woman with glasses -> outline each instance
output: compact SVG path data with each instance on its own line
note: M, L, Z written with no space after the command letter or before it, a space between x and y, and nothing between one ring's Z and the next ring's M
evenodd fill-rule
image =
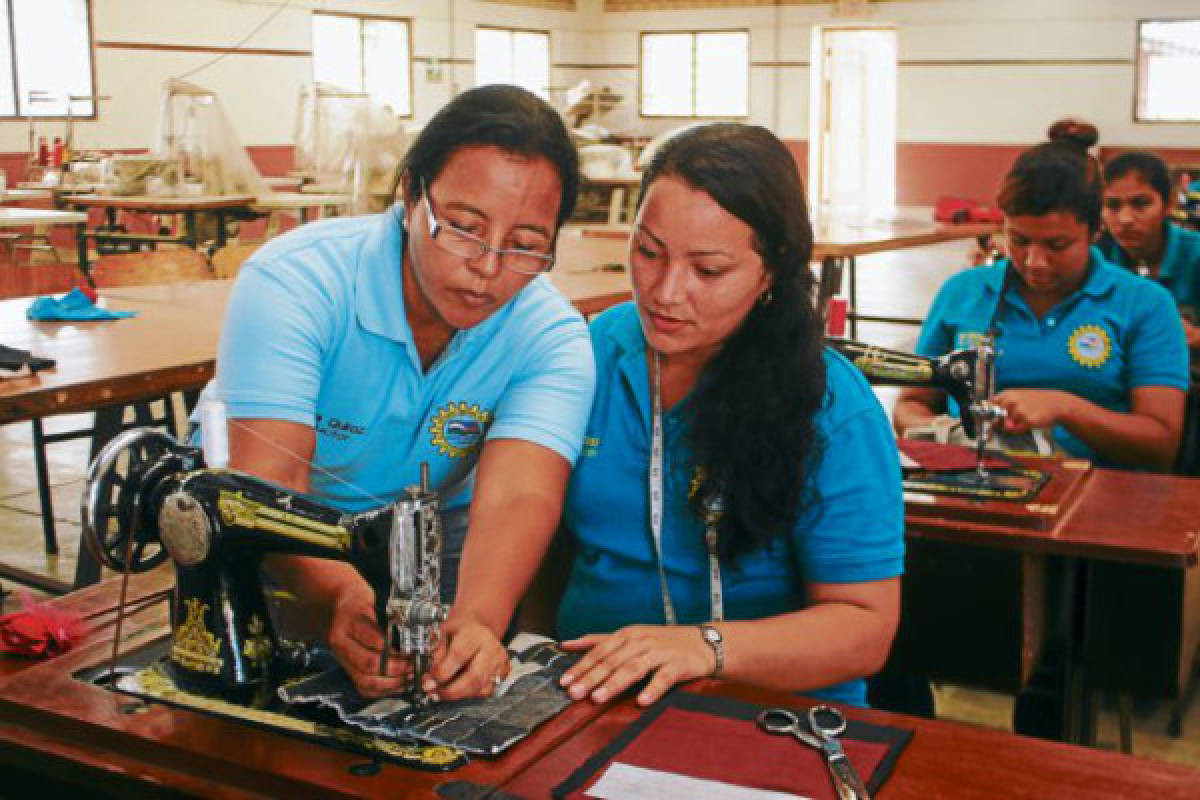
M813 241L801 181L789 150L765 128L718 123L691 129L664 143L644 174L628 256L636 300L603 313L591 325L598 383L583 453L571 478L563 517L576 553L556 622L565 647L583 656L562 679L573 699L603 701L649 677L636 701L651 704L676 682L713 675L767 687L811 691L846 703L865 704L863 677L883 665L897 624L903 554L900 473L894 441L884 413L863 378L844 358L825 348L808 265Z
M540 274L552 267L557 228L571 215L579 182L576 152L558 115L543 101L517 87L491 86L464 92L434 116L415 140L400 169L401 200L384 214L324 221L304 226L261 247L239 274L222 334L214 393L227 407L230 465L349 511L381 506L418 481L420 465L427 462L444 511L443 601L454 601L425 689L445 700L489 693L508 670L508 657L499 640L554 530L568 474L578 454L593 388L593 361L584 320ZM347 564L294 557L270 557L267 570L301 602L364 697L394 693L405 685L411 667L391 657L387 674L379 675L381 640L371 587Z

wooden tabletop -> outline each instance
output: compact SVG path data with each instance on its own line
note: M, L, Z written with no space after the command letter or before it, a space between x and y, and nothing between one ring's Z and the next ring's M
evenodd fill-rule
M874 797L878 800L1037 800L1049 798L1087 798L1091 800L1191 800L1198 796L1200 772L1186 767L1087 748L1033 739L978 727L865 710L847 710L850 717L876 724L911 729L915 734L899 758L893 774ZM640 713L630 699L624 699L500 788L521 797L542 798L637 718ZM703 680L689 687L689 691L733 697L764 706L804 707L810 703L792 695Z
M276 191L259 196L251 205L251 209L256 211L289 210L295 210L333 206L347 206L350 201L350 195L343 193L320 194L286 191Z
M31 322L24 317L32 298L19 298L0 301L0 343L57 360L57 367L14 378L0 372L0 424L60 413L85 410L201 387L212 377L219 336L232 281L224 280L101 290L100 307L116 310L136 310L140 314L130 319L86 322ZM624 250L609 243L564 236L557 267L548 277L586 315L632 296L625 274L588 269L611 262Z
M67 202L71 205L80 207L111 208L133 211L142 211L168 213L211 210L250 206L255 200L254 196L246 194L179 196L82 194L71 196Z
M32 200L52 199L52 195L51 191L46 189L16 188L14 189L8 189L0 192L0 202L20 202Z
M978 521L939 512L937 505L914 512L911 504L906 515L906 532L912 536L1018 551L1175 568L1190 568L1200 563L1200 478L1108 469L1091 469L1083 480L1081 490L1043 530L988 521L983 513Z
M19 227L37 225L81 225L87 223L87 214L79 212L43 209L17 208L5 207L0 209L0 228Z
M132 796L162 786L207 797L434 797L438 785L459 780L495 786L521 797L542 798L641 714L628 697L604 709L586 703L574 705L498 760L479 760L448 774L422 773L386 763L374 777L354 777L346 769L363 758L236 723L154 703L144 714L121 714L121 698L70 677L80 667L104 663L111 648L120 580L114 578L51 602L81 612L92 622L92 629L74 650L49 663L3 656L0 663L0 763ZM1191 768L1092 749L1014 736L1006 732L853 708L849 717L914 731L878 800L1041 800L1046 797L1178 800L1195 798L1200 774ZM122 623L123 650L162 637L166 628L165 596L173 578L169 568L130 578L129 599L138 610ZM688 687L689 691L733 697L764 706L808 704L797 696L703 680Z

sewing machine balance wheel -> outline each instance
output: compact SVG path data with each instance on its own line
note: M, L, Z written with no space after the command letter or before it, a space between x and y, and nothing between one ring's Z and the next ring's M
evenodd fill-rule
M178 447L173 437L156 429L136 428L121 433L104 446L89 468L81 503L81 518L85 545L97 560L108 568L120 572L145 572L161 564L169 556L158 538L155 525L146 525L141 518L143 499L140 495L147 472Z

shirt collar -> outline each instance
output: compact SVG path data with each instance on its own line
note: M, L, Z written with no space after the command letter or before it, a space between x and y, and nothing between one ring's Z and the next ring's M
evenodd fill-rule
M1094 245L1089 250L1088 273L1084 283L1077 292L1093 297L1100 297L1112 290L1114 283L1113 266L1106 260L1098 247ZM996 297L1001 290L1006 273L1012 262L1005 260L994 266L989 268L990 272L984 280L985 289L991 297Z
M1173 277L1175 270L1175 264L1179 260L1180 232L1171 222L1164 221L1164 244L1163 253L1159 267L1159 278L1163 279Z
M623 311L615 311L611 313L621 313L621 318L607 330L607 334L621 354L618 360L618 370L637 399L646 419L649 419L652 399L649 390L649 373L646 359L647 345L640 323L635 304L620 307Z
M363 328L372 333L402 343L412 343L413 337L405 312L403 281L403 256L405 241L403 204L397 203L378 216L377 224L368 234L359 251L356 275L355 298L356 315Z

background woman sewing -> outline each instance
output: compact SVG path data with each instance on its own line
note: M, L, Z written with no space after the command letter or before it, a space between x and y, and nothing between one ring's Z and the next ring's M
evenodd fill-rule
M1192 351L1200 347L1200 258L1200 233L1174 225L1167 216L1174 203L1170 174L1166 165L1157 155L1143 151L1131 151L1120 154L1106 163L1103 214L1105 233L1099 243L1100 250L1109 261L1157 281L1169 290L1180 310L1189 347Z
M901 494L895 445L882 410L862 377L844 358L824 348L821 323L811 301L813 280L808 268L812 239L801 182L793 158L779 140L764 128L719 123L686 131L663 145L644 174L629 255L636 301L607 311L591 325L599 384L580 461L572 475L563 517L575 547L574 563L556 620L565 647L584 656L563 678L573 698L603 701L648 677L637 702L650 704L678 681L713 675L762 686L811 691L845 702L865 705L863 678L884 662L897 624L903 555Z
M1052 128L1053 139L1021 154L1006 177L996 202L1004 212L1008 258L993 266L968 270L951 277L938 293L923 325L916 352L933 357L970 344L990 329L997 334L996 380L1000 390L994 401L1008 412L1004 430L1020 433L1036 428L1053 430L1054 442L1066 452L1108 465L1166 470L1173 464L1182 428L1184 393L1188 385L1187 352L1183 330L1170 295L1161 286L1110 264L1091 243L1100 229L1102 186L1099 166L1086 150L1096 139L1092 126L1077 124ZM926 422L946 409L945 396L933 389L905 389L898 400L893 420L899 433Z

